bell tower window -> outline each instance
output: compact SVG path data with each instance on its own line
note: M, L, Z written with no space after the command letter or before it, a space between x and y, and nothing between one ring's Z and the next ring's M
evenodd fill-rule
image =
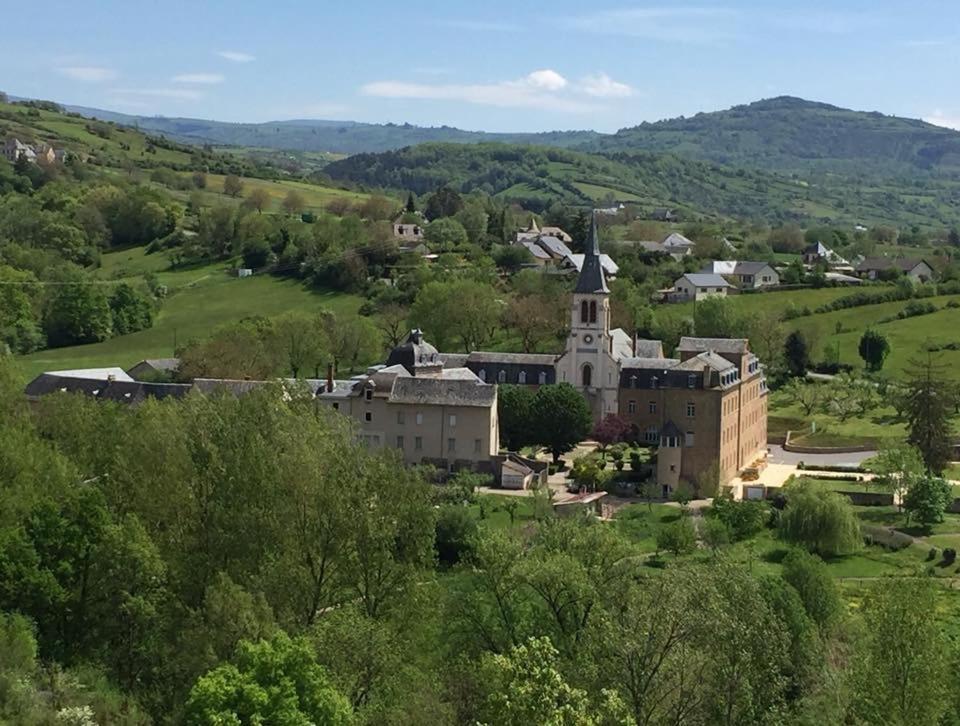
M582 370L582 385L585 387L590 387L592 379L592 366L589 364L585 364Z
M581 323L585 323L589 322L589 310L588 301L584 300L581 302L581 306L580 319Z
M589 323L596 323L597 319L597 306L596 301L590 301L589 307L590 311L590 318Z

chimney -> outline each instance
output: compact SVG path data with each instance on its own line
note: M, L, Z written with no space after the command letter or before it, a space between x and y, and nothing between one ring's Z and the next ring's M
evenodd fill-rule
M108 374L107 379L108 382L113 382L116 380L116 376L113 374Z
M326 392L333 392L333 363L328 363L327 371L326 388Z

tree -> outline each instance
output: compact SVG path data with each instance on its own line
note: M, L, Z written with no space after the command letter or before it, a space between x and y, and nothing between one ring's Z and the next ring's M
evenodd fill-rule
M577 488L584 491L591 492L601 489L607 480L607 473L603 469L600 462L596 456L588 455L577 458L571 467L570 476Z
M788 335L784 345L784 352L787 369L789 374L796 377L803 376L806 372L810 365L810 353L806 339L800 331L795 330Z
M327 360L332 360L330 353L331 344L322 317L298 312L289 312L275 320L269 335L270 342L284 357L289 375L295 379L305 375L319 378L326 373L323 368Z
M593 420L588 406L582 395L568 383L540 386L534 397L532 405L533 419L536 423L534 434L537 442L551 451L554 463L558 462L561 454L571 450L588 435Z
M821 629L828 629L839 620L844 607L839 595L833 576L829 573L826 566L820 558L801 549L792 549L783 560L783 578L798 594L807 613Z
M804 547L810 551L825 556L845 555L857 551L861 545L861 535L858 521L849 500L841 495L801 480L790 488L786 506L780 518L780 536L785 540Z
M97 342L108 339L112 332L112 317L109 301L101 286L93 282L79 281L62 284L55 289L46 314L44 325L48 341L51 347L56 347Z
M890 488L898 505L902 509L904 497L913 485L922 475L924 471L924 463L917 449L909 445L887 444L880 449L877 455L871 462L871 468L877 475L879 481Z
M733 308L732 301L724 297L710 297L697 303L694 309L694 323L697 336L703 337L724 338L743 337L746 331L744 322Z
M447 282L432 281L419 291L410 311L410 321L422 329L440 350L444 350L449 344L458 339L462 350L467 353L476 350L491 340L500 322L500 305L497 299L497 292L491 285L468 279L460 279Z
M869 327L861 337L858 349L860 357L864 360L867 370L873 372L877 372L881 369L890 349L889 343L886 337L881 333Z
M120 283L113 291L110 297L109 304L111 311L112 326L114 334L123 335L152 327L153 317L153 309L149 300L141 293L126 283Z
M730 542L730 532L729 528L722 520L711 517L704 520L702 528L702 534L704 543L715 553L723 546Z
M504 313L504 322L519 335L524 352L532 352L545 342L556 339L558 331L563 328L565 320L564 315L566 308L555 295L541 293L539 294L517 295L511 298ZM523 246L518 248L524 250Z
M936 590L932 583L920 579L895 578L873 585L863 609L865 623L863 644L854 661L852 711L865 723L882 723L903 726L910 724L937 724L948 707L951 691L945 686L950 680L945 635L938 619Z
M951 228L948 233L947 241L950 246L955 247L960 247L960 231L957 230L957 228Z
M507 385L498 386L498 417L500 436L500 444L508 450L515 452L526 446L535 442L534 432L536 423L533 411L535 392L530 386L522 385Z
M417 210L413 193L409 191L405 206L405 212L409 214L415 214Z
M456 216L456 218L464 228L469 242L473 244L483 245L486 241L486 235L488 223L488 215L481 203L471 201Z
M357 315L343 315L327 319L326 324L335 366L338 372L343 364L346 370L355 371L361 363L367 364L379 355L383 349L380 336L374 324L368 318Z
M802 408L805 415L809 417L813 412L819 408L826 397L828 387L814 382L806 382L797 376L790 379L782 389L791 402L799 404Z
M629 424L625 419L614 414L609 414L600 421L595 424L589 436L598 443L600 451L604 451L610 446L618 442L623 440L630 428Z
M441 217L430 222L424 228L424 239L433 251L450 251L468 241L467 233L462 224L454 218Z
M282 207L287 214L291 216L301 214L306 207L306 201L304 197L299 191L292 189L286 195L282 201Z
M427 199L424 211L425 216L429 220L436 220L445 217L451 217L455 215L463 208L464 204L463 200L460 194L446 186L442 186Z
M944 479L928 475L917 478L907 491L903 499L903 507L908 513L911 519L915 520L920 526L928 530L932 525L943 521L943 515L946 509L953 500L952 486Z
M929 352L926 361L911 360L909 364L913 372L907 383L908 395L905 402L909 443L918 449L924 461L928 474L940 474L952 456L953 435L951 421L955 398L951 386L942 376L943 368L934 361Z
M199 726L214 723L269 723L281 726L296 726L307 723L346 725L352 722L352 709L347 699L333 687L325 669L316 662L316 656L305 639L292 639L283 632L268 640L241 643L234 663L222 665L201 677L191 689L186 706L185 723Z
M477 533L477 523L469 509L461 505L445 505L439 510L436 525L435 547L438 561L443 567L451 567L469 558L473 548L473 542Z
M235 198L240 196L243 192L244 184L243 180L238 175L231 174L224 177L223 188L223 192L224 194Z
M657 549L669 551L676 557L693 552L696 547L696 533L690 517L683 515L673 522L662 526L657 530L656 541Z
M409 316L409 310L401 305L397 304L389 304L380 309L376 317L376 326L383 336L385 345L388 350L395 347L404 341L409 331L407 320Z
M261 215L263 210L269 206L271 202L271 198L269 192L263 187L255 187L250 190L245 203L251 208L254 209Z

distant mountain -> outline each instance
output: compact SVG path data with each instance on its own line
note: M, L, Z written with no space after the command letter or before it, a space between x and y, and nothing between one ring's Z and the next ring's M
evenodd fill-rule
M741 167L779 171L832 171L854 175L870 172L893 174L930 171L960 172L960 132L932 125L920 120L889 116L876 112L860 112L798 98L783 96L723 110L625 128L612 135L598 137L577 147L584 150L605 153L644 151L668 152L688 157Z
M374 124L349 121L321 120L292 120L261 123L234 123L188 118L136 116L81 106L65 106L69 110L87 116L129 125L179 141L197 144L229 145L260 148L341 154L386 151L429 142L472 143L491 141L533 144L565 148L587 143L601 135L593 131L560 131L537 133L495 133L467 131L448 126L424 127L407 124Z

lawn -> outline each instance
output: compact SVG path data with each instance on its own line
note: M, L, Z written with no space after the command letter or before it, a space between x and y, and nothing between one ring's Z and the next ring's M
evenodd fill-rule
M477 496L477 502L469 506L469 510L480 525L496 529L509 529L513 527L519 528L531 524L534 520L534 498L530 496L521 496L509 494L482 494ZM512 523L506 504L510 501L517 501L517 506Z
M819 306L851 294L857 290L849 288L812 288L810 289L786 290L746 294L732 295L728 297L732 308L739 313L752 313L772 311L782 313L789 307L794 306L798 308L808 307L812 310ZM687 302L667 305L658 308L657 313L666 317L693 317L695 302ZM787 321L787 327L793 326L796 321ZM885 288L879 285L875 290L880 291Z
M40 351L20 358L22 372L30 378L46 370L109 366L130 367L141 359L172 356L176 346L194 338L205 337L224 324L255 315L273 316L292 310L314 311L328 309L337 312L356 312L362 301L359 297L342 293L311 290L298 281L266 275L240 279L229 276L223 262L189 269L158 272L158 278L171 289L162 305L152 328L99 343ZM153 258L131 250L108 255L101 275L125 271L140 274L143 268L154 265Z
M244 178L242 197L246 197L254 188L267 190L272 202L272 207L266 211L279 211L281 202L291 190L297 191L303 196L308 210L316 212L322 210L329 201L335 198L344 198L356 202L362 202L371 196L363 193L321 186L295 180L279 180L275 181L250 178ZM203 195L205 203L217 202L221 203L233 201L222 194L225 176L217 174L208 174L206 189ZM398 209L401 203L397 199Z
M884 441L904 440L906 433L905 423L896 419L896 412L890 407L879 407L863 417L850 417L845 422L834 416L819 411L807 417L799 404L791 404L782 390L770 393L768 415L768 435L782 434L789 429L794 432L791 440L795 443L817 446L877 445ZM816 434L810 434L811 421L816 423Z
M678 507L655 503L651 504L642 503L628 505L619 511L614 520L614 524L619 530L644 551L651 552L656 551L656 534L659 528L676 520L681 516L682 510Z

